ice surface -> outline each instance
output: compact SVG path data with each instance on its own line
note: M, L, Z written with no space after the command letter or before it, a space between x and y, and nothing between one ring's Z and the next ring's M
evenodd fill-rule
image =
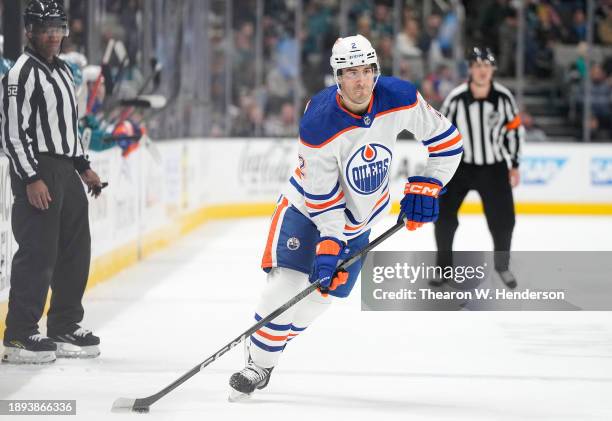
M102 337L102 356L93 360L60 360L47 367L0 366L0 399L77 399L77 415L67 419L105 420L134 418L192 420L375 420L611 420L612 416L612 313L596 312L361 312L358 286L350 298L336 302L326 314L289 345L267 388L245 403L227 403L228 377L243 365L242 346L230 352L157 403L147 415L110 413L111 405L117 397L139 398L159 391L251 325L253 308L266 276L258 268L269 222L268 218L212 222L171 247L88 292L85 299L86 317L84 324ZM612 217L520 216L517 221L513 250L612 250ZM483 216L463 216L456 238L456 249L473 250L490 249L491 243ZM381 246L383 250L434 250L432 227L427 226L414 233L402 231ZM391 217L379 225L379 233L395 222Z

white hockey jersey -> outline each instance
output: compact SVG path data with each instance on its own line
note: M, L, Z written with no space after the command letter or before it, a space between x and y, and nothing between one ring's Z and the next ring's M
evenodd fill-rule
M398 134L405 129L411 132L428 148L429 156L423 176L435 178L446 185L458 167L463 150L461 136L455 127L448 120L425 101L410 82L391 77L381 77L376 84L367 112L361 116L353 114L342 106L335 86L324 89L312 98L307 107L300 124L299 164L283 192L284 196L302 213L314 222L322 236L330 236L346 241L366 231L388 211L390 204L389 185L391 164Z

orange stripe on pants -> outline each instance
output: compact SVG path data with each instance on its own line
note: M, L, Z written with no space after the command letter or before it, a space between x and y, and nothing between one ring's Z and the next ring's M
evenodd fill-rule
M273 216L271 225L261 265L262 268L269 268L273 266L272 253L272 248L277 228L278 223L281 215L284 209L288 207L288 201L284 196L282 200L277 207L275 212Z

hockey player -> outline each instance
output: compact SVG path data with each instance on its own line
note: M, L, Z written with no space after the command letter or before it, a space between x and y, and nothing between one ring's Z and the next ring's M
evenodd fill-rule
M271 373L288 342L303 331L331 305L332 297L345 298L351 292L361 268L361 262L354 263L346 272L336 273L337 264L366 246L369 241L370 228L386 214L390 205L389 176L397 135L406 128L429 149L429 158L422 175L409 178L401 205L400 218L405 220L408 229L413 230L425 223L435 221L438 213L438 193L453 175L461 159L462 149L461 135L447 119L425 102L412 83L395 78L381 76L376 53L365 36L358 35L337 39L330 60L336 85L323 90L313 97L307 106L300 124L299 163L278 201L272 220L261 266L267 273L267 284L256 307L255 319L260 320L308 286L309 282L322 281L320 290L308 296L251 336L246 342L246 367L230 377L230 401L241 399L268 385Z

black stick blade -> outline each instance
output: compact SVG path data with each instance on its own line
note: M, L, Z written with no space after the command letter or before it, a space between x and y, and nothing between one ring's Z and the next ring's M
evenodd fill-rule
M162 95L142 95L132 98L120 99L120 106L127 106L139 108L143 108L160 109L166 106L166 98Z

